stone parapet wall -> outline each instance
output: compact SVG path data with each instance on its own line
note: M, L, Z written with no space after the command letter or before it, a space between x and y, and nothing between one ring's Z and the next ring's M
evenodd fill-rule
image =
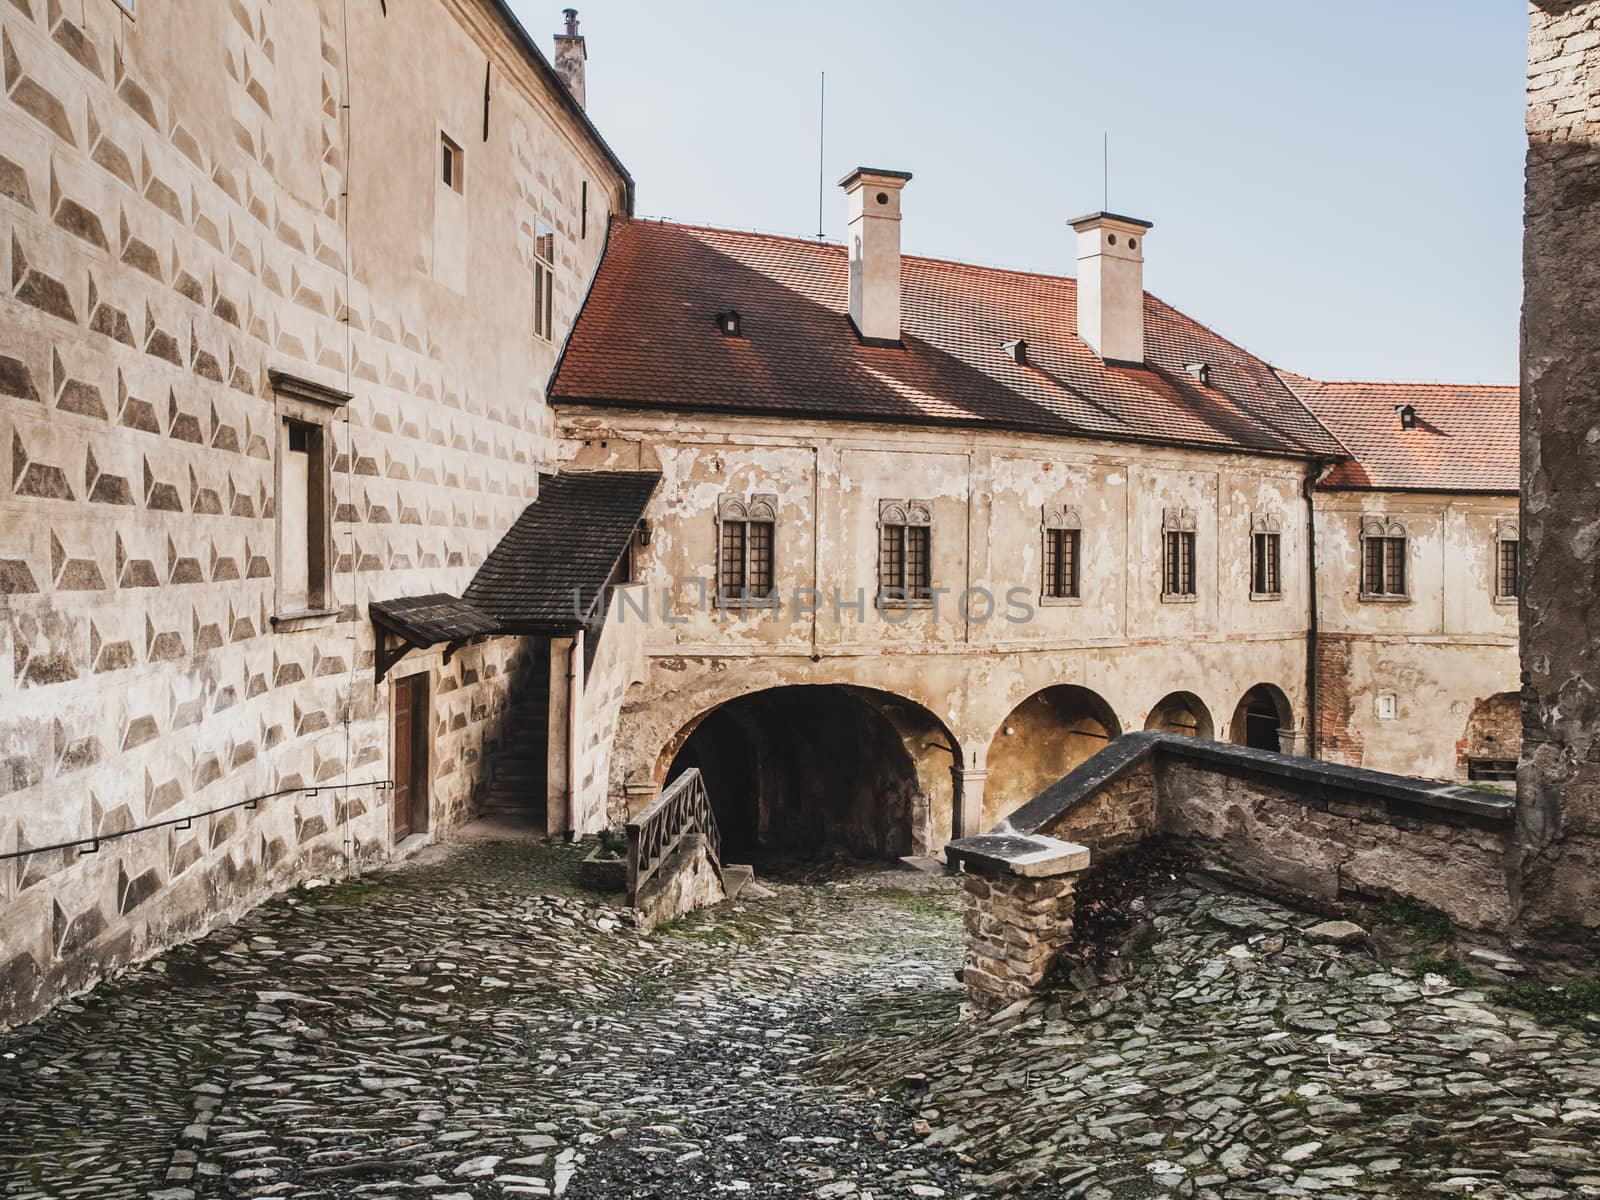
M1474 930L1504 931L1511 916L1505 872L1510 820L1441 819L1437 813L1408 813L1368 794L1338 786L1315 786L1254 771L1223 772L1210 765L1173 759L1163 765L1160 779L1162 831L1198 849L1206 866L1224 872L1257 889L1317 901L1403 897L1444 913L1457 925Z
M1096 858L1131 849L1158 831L1160 822L1159 790L1155 761L1151 758L1139 762L1093 791L1080 803L1069 807L1059 818L1030 831L1088 846Z

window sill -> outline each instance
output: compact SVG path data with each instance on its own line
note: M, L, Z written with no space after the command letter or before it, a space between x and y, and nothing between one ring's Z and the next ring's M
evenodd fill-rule
M1394 604L1407 604L1411 602L1411 596L1403 594L1369 593L1362 593L1358 596L1361 603Z
M1517 596L1494 596L1493 603L1498 606L1515 607L1519 602Z
M1198 599L1197 593L1184 594L1163 592L1161 596L1162 603L1183 604L1189 604L1196 603Z
M1041 607L1062 607L1081 606L1083 602L1082 596L1048 596L1040 595L1037 600L1037 604Z
M1256 592L1249 593L1249 599L1253 602L1259 601L1263 602L1282 601L1285 595L1281 592L1268 592L1264 593Z
M894 597L880 595L876 601L876 607L880 610L897 611L925 609L930 610L934 607L932 598L916 598Z
M724 596L716 596L714 600L714 608L721 612L743 615L751 613L770 612L777 615L779 609L779 600L777 596L744 598Z
M276 632L285 633L305 629L325 628L336 623L340 615L340 609L318 609L275 614L268 619Z

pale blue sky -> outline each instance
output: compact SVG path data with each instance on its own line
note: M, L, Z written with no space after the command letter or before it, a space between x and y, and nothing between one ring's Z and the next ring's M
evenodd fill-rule
M817 231L817 72L827 70L824 230L840 239L845 205L835 182L855 164L910 170L902 238L908 252L1071 275L1074 255L1065 219L1100 207L1102 131L1110 133L1110 208L1156 222L1147 242L1146 287L1271 362L1318 377L1515 382L1519 298L1526 9L1514 0L1341 0L1336 4L1251 0L954 4L943 0L815 0L792 4L679 0L578 0L589 52L589 112L636 178L641 215L807 236ZM561 22L559 0L512 0L546 53Z

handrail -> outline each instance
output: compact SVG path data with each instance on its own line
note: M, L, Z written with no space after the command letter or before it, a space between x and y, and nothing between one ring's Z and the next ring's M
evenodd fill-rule
M710 861L720 869L720 835L703 778L698 768L691 768L674 779L663 792L626 825L629 904L635 903L641 888L657 875L666 861L688 835L697 832L704 836Z
M0 853L0 862L26 858L37 854L88 847L85 853L97 853L102 844L143 832L169 827L189 829L194 821L240 808L253 810L263 801L296 794L315 796L322 790L335 791L371 787L381 791L394 788L393 780L383 779L343 783L326 783L289 787L235 801L198 812L193 812L120 830L47 845Z

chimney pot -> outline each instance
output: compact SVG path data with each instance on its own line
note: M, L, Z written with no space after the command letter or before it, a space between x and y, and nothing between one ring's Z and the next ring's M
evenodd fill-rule
M565 23L565 35L571 37L578 36L578 14L576 8L565 8L563 12Z
M1080 217L1068 222L1077 234L1077 333L1105 362L1139 364L1144 363L1144 292L1142 278L1144 236L1152 222L1102 211Z
M849 314L859 336L869 344L900 345L901 331L900 193L911 177L909 172L859 167L839 181L848 198Z

